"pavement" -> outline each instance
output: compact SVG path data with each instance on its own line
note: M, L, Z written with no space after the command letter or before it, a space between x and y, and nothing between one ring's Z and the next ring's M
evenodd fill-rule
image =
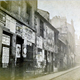
M80 66L76 66L76 67L63 71L58 72L49 74L35 78L27 79L30 80L50 80L55 79L55 78L67 73L74 70L78 68L80 68ZM26 78L25 80L27 80Z

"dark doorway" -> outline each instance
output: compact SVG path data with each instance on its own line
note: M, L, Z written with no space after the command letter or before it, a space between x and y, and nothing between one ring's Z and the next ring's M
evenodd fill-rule
M54 66L53 59L53 53L51 53L51 72L53 72L53 64Z
M18 65L18 68L20 66L20 68L23 62L23 56L22 56L22 45L23 45L23 39L22 38L18 36L16 37L16 58L17 58L16 65ZM19 52L19 55L17 55L17 53ZM19 50L21 50L19 51ZM18 51L18 52L17 51Z
M33 44L31 45L27 45L27 69L33 69L33 64L34 66L33 61L34 63L33 56Z
M20 36L16 36L16 55L15 60L16 64L15 71L15 80L20 79L24 78L23 77L24 69L23 71L24 67L23 69L24 61L22 54L22 49L23 41L24 41Z
M47 51L45 49L45 59L46 61L45 72L47 72L47 63L48 65L47 56Z

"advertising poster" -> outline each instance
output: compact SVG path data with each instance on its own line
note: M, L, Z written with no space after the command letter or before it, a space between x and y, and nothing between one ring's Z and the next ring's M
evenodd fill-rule
M2 58L2 63L9 63L9 48L5 47L3 47L3 51Z
M16 46L16 58L20 58L21 46L22 45L18 44Z

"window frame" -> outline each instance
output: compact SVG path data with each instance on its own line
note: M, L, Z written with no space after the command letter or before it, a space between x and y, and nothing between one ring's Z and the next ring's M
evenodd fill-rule
M40 37L41 35L44 39L44 23L40 18Z

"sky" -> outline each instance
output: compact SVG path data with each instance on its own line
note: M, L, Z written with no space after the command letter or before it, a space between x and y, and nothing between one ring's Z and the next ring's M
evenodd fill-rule
M80 35L80 0L38 0L38 8L49 12L50 14L50 19L53 19L51 18L55 16L66 17L67 18L67 22L70 23L71 23L71 19L72 19L74 23L75 35L76 33L79 37Z

